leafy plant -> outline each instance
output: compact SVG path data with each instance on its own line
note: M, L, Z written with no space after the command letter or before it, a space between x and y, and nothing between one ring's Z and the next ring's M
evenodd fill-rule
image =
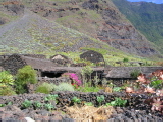
M155 88L162 88L162 86L163 80L158 80L151 82L151 84L150 85Z
M44 98L45 101L56 100L57 100L58 96L57 94L51 95L50 94L48 95Z
M25 100L22 104L22 108L25 109L29 107L31 107L32 103L31 101L27 100Z
M7 106L4 104L0 104L0 108L1 107Z
M87 82L86 85L83 87L81 86L76 89L77 91L84 92L96 92L100 91L100 88L98 86L92 87L89 86Z
M97 102L101 105L101 102L105 100L103 99L105 99L103 95L98 96L96 98Z
M163 87L163 80L158 77L160 76L153 76L151 79L151 81L150 86L155 88L158 89L159 89Z
M53 109L55 107L53 105L49 103L50 104L44 104L44 108L49 111Z
M127 102L127 100L124 100L120 98L116 97L115 100L110 103L107 103L104 105L109 106L107 105L114 106L125 106Z
M13 85L14 83L14 78L9 72L5 71L1 72L0 73L0 80L1 86L5 87L9 85Z
M12 101L8 101L6 105L13 105L13 102Z
M5 71L4 72L0 72L0 81L1 93L0 94L1 96L4 95L2 96L7 95L14 95L15 93L15 92L12 87L14 84L14 78L9 72Z
M81 103L81 99L77 98L78 97L73 97L72 100L73 103L78 104L76 103Z
M119 92L123 89L120 87L114 87L113 90L115 92Z
M91 102L87 102L85 103L84 104L84 105L89 106L93 106L93 103Z
M33 105L34 109L41 108L42 106L42 104L40 102L36 101L32 103L34 104Z

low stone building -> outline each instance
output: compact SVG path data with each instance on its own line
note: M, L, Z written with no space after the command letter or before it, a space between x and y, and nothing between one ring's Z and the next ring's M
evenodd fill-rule
M136 80L138 78L134 75L141 73L146 75L147 76L156 71L159 70L163 69L163 67L105 67L103 77L107 79L108 80L112 80L114 84L118 85L116 86L121 86L122 84L128 82L126 81L130 81L131 82Z
M89 61L96 64L101 63L105 64L104 63L104 59L102 54L98 52L92 50L88 50L90 51L87 51L81 54L80 57L82 59L86 59L84 60Z
M81 80L81 71L82 67L68 67L62 66L62 67L56 63L53 63L50 59L42 58L36 58L23 55L15 54L12 55L10 55L3 63L3 65L2 65L5 70L10 72L11 74L16 75L19 69L23 68L24 66L29 65L35 70L37 71L38 79L43 79L39 77L50 78L48 79L52 80L52 78L58 78L62 76L62 74L67 73L65 72L73 73L77 74ZM105 68L92 68L93 70L92 77L96 75L100 78L103 72L103 69Z
M27 65L30 65L33 69L38 71L38 75L39 75L41 70L46 67L47 69L53 67L57 66L49 60L48 59L40 58L36 58L28 56L21 55L17 54L12 54L14 55L11 55L4 61L2 65L4 69L8 71L12 74L14 75L16 74L18 70Z

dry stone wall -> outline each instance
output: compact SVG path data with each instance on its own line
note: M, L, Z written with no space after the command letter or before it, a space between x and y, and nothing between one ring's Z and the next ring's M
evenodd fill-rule
M65 111L65 105L71 105L71 98L76 97L82 100L82 101L91 102L95 104L95 106L99 106L98 105L96 98L98 96L103 95L105 99L102 103L102 105L115 99L115 97L121 97L128 100L126 107L115 107L117 113L113 113L112 117L107 120L109 122L128 121L128 122L133 121L147 122L150 121L155 122L153 121L162 122L162 120L163 120L161 115L157 115L157 111L156 113L149 114L150 112L151 106L148 105L143 103L145 99L146 99L152 94L132 94L128 95L124 93L108 93L102 92L92 93L72 92L56 92L50 94L53 95L58 94L59 98L57 99L58 101L57 107L61 110ZM12 96L1 96L1 104L6 104L11 103L14 105L9 105L1 109L13 109L16 108L17 110L21 108L21 104L26 100L33 101L31 102L38 101L42 103L46 103L45 98L49 95L45 94L39 93L37 94L23 94ZM22 113L26 113L27 114L23 116L29 116L35 120L39 120L42 121L44 120L43 115L49 115L47 119L46 118L47 121L53 119L50 117L52 117L49 111L43 110L42 109L34 110L31 108L19 110ZM21 114L18 116L19 113L18 114L14 113L12 116L15 118L9 118L5 117L5 121L10 120L20 119ZM63 117L59 119L62 121L70 121L68 122L74 121L79 119L68 118L70 117L65 117L61 116ZM5 110L5 115L7 112L7 110ZM40 112L40 116L35 116L39 114ZM56 118L52 120L56 120ZM19 117L15 117L15 116L17 116Z
M139 105L141 102L142 104L144 100L147 99L148 95L140 95L134 94L130 95L130 98L127 94L120 92L115 93L97 92L91 92L87 93L81 92L70 92L66 91L68 92L55 92L51 93L52 95L57 94L58 94L58 102L57 107L62 108L69 103L71 103L73 97L77 97L78 98L82 100L80 101L91 102L96 106L98 106L99 105L97 101L97 96L103 95L105 100L100 103L103 105L110 102L115 100L115 97L118 97L123 98L128 100L128 103L126 103L131 105L131 107L137 107L141 108L143 106L136 106ZM38 101L42 103L46 102L44 98L48 95L47 94L39 93L36 94L24 94L9 96L1 96L2 104L6 104L10 102L12 102L14 106L15 105L19 107L21 106L21 102L22 104L25 100L34 101Z

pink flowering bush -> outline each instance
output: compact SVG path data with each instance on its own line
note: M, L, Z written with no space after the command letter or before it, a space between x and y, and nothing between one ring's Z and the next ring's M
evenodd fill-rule
M67 76L73 80L73 83L71 84L79 86L82 84L81 79L80 81L77 75L78 74L72 73L65 73L61 76Z

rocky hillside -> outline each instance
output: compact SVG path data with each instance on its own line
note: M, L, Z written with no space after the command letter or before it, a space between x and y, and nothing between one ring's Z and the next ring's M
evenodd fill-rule
M129 2L126 0L112 0L114 3L119 9L133 24L140 32L146 36L148 40L156 44L157 45L159 50L163 53L163 21L162 23L163 17L163 4L156 4L149 2L151 3L145 2Z
M66 0L62 1L58 0L42 0L42 2L39 0L24 0L23 3L19 4L8 3L4 2L1 6L1 10L6 11L10 11L15 14L18 14L10 7L19 5L18 9L19 8L25 8L24 15L15 21L8 24L2 25L0 29L3 51L7 51L12 50L18 51L20 50L24 52L29 51L38 50L34 52L37 52L54 50L61 51L76 51L81 49L85 47L104 48L109 50L111 46L126 52L142 56L146 56L159 55L159 53L154 47L143 35L139 33L131 23L124 17L110 0Z

